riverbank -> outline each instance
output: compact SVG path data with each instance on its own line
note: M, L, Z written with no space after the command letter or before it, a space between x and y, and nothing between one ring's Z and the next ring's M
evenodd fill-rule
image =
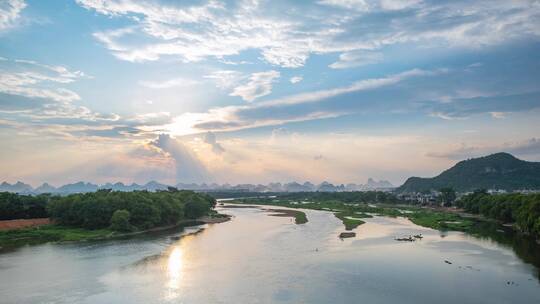
M373 215L396 217L405 217L417 225L438 230L451 230L475 233L479 230L475 227L480 223L487 222L493 224L493 222L488 220L473 216L465 216L457 212L451 212L444 210L436 210L431 208L403 205L389 205L355 204L345 203L334 200L313 202L305 201L301 203L291 200L276 198L243 198L227 202L248 205L264 205L281 206L296 209L300 208L333 212L336 217L341 220L346 230L350 231L365 223L361 218L369 218Z
M308 222L308 219L305 213L301 211L296 210L280 209L267 209L268 212L272 212L274 213L270 215L272 216L285 217L291 217L295 219L295 224L304 224Z
M173 225L162 226L149 229L125 233L113 231L109 229L100 229L92 230L80 228L69 227L52 224L44 225L28 228L15 229L0 231L0 250L8 248L12 248L27 245L33 245L51 242L58 243L86 241L98 241L131 237L148 233L155 232L164 231L181 227L186 227L205 224L211 224L222 223L230 220L230 216L223 214L215 214L211 216L206 216L196 219L189 219L180 221Z

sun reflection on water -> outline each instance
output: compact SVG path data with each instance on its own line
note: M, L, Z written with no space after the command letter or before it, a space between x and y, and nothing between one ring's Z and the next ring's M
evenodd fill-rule
M174 247L170 254L168 258L166 267L168 280L167 285L169 293L167 298L176 298L178 295L178 290L180 286L182 276L183 264L184 263L183 258L183 253L181 247Z

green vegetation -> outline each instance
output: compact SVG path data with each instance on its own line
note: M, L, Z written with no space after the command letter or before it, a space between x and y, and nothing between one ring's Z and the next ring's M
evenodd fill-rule
M308 222L307 215L303 212L298 210L280 209L270 209L267 211L277 212L272 216L287 217L294 217L295 219L295 224L304 224Z
M282 206L292 208L299 208L332 211L342 221L348 231L364 223L360 218L367 213L394 217L399 216L406 217L416 224L426 227L443 230L454 230L472 232L478 227L480 219L462 216L458 213L407 205L394 204L398 201L392 194L380 192L348 192L343 193L288 193L273 197L243 198L235 200L236 203ZM481 214L486 218L505 223L515 223L516 228L523 232L540 237L540 194L521 194L517 193L509 194L490 195L484 191L477 191L472 194L467 195L456 201L455 205L472 214ZM455 197L455 191L451 188L441 189L442 195L440 201L449 206Z
M353 216L355 216L354 214L350 214L350 212L338 212L333 214L341 220L344 225L346 230L352 230L359 226L360 225L365 223L365 222Z
M113 236L114 232L108 229L103 229L91 230L79 228L74 228L55 225L47 225L38 227L12 230L0 231L0 247L11 247L29 244L38 244L48 242L77 241L84 240L100 239Z
M357 203L359 202L377 204L393 204L400 203L400 201L393 193L378 191L354 191L352 192L308 192L286 193L279 195L280 200L281 199L292 201L299 201L322 202L327 203L333 201L340 203Z
M146 230L154 227L172 225L184 219L194 219L209 213L215 204L215 200L208 195L196 193L191 191L180 191L175 190L152 192L143 191L123 192L115 192L107 190L101 190L96 192L80 194L74 194L63 197L55 197L47 204L47 209L51 218L59 225L91 229L100 229L107 228L112 224L111 220L114 213L119 210L128 211L118 216L128 217L126 225L130 225L136 230Z
M507 153L498 153L483 157L461 161L451 168L432 178L410 177L402 186L397 189L397 192L419 192L451 187L457 191L473 191L477 189L502 189L509 190L532 189L540 189L540 163L520 160Z
M346 230L351 230L366 222L360 219L373 217L369 214L370 213L395 217L403 214L393 205L382 205L376 206L367 204L361 201L365 199L372 203L377 200L394 202L392 195L384 192L379 192L373 191L371 192L326 193L292 193L284 194L278 197L243 198L232 201L233 203L281 206L291 208L298 208L329 211L334 212L336 217L340 219L344 225ZM347 202L339 201L344 198ZM310 199L315 199L315 201L310 201ZM410 207L402 207L405 209Z
M308 221L307 217L305 213L301 211L296 211L294 212L295 222L297 224L304 224L308 222Z
M111 223L110 229L115 231L119 231L126 232L134 230L129 221L131 216L130 212L126 210L116 210L113 214L110 221Z
M20 195L15 193L5 192L0 192L0 220L24 219L37 218L44 218L48 217L46 209L46 206L51 197L49 194L44 194L36 196L24 195Z
M118 192L107 190L101 190L92 193L76 194L65 196L39 196L34 198L10 193L0 193L0 214L19 214L12 210L26 210L26 215L37 214L41 217L50 217L55 224L32 228L4 231L0 231L0 247L27 244L34 244L52 241L74 241L109 237L128 232L146 231L153 228L171 226L207 215L217 217L214 210L215 200L210 196L190 191L179 191L171 187L168 191L150 192L146 191ZM34 206L29 202L39 202L39 206L45 207L46 213L42 214L28 211L33 209L26 206Z
M434 229L443 230L447 230L468 231L475 225L475 221L469 218L465 218L458 215L454 213L433 211L433 210L427 209L411 213L407 216L412 222L420 226L427 227Z
M447 212L407 205L383 204L373 205L358 201L356 203L339 201L340 193L333 196L327 193L323 196L329 200L325 200L318 196L313 196L319 199L317 202L309 201L306 196L310 193L297 194L293 195L288 194L277 197L268 198L246 198L235 200L234 203L282 206L292 208L298 208L329 211L334 212L335 216L341 220L346 230L352 230L366 222L361 219L373 217L371 214L393 217L405 217L418 225L435 229L446 230L471 231L478 224L476 219L461 216L456 213ZM370 194L365 197L372 198L377 197L374 195ZM290 200L291 196L295 200Z
M486 217L500 221L504 223L515 223L520 230L540 238L540 194L522 194L516 193L491 195L484 191L476 191L473 193L465 196L456 202L456 205L464 209L468 212L475 214L481 214Z

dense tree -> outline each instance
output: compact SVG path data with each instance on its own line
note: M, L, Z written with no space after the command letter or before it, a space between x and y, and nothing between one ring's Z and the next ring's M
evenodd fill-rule
M206 214L206 211L208 207L203 204L192 201L191 201L187 203L186 202L184 211L185 213L185 217L191 219L195 219L202 216Z
M110 227L112 230L124 232L131 231L132 227L129 221L130 221L130 212L126 210L122 209L123 210L116 210L113 214L110 221Z
M0 220L22 219L35 218L43 218L47 216L46 206L50 199L50 195L44 194L36 196L26 195L20 195L15 193L5 192L0 192Z
M48 195L30 196L4 192L0 194L0 219L34 218L41 217L50 217L57 223L62 225L94 229L105 228L113 225L112 218L115 213L120 210L128 212L128 221L130 227L138 229L146 229L158 226L175 224L182 219L193 219L207 214L215 205L215 200L209 195L170 188L166 191L149 192L145 191L121 192L106 190L101 190L89 193L72 194L67 196L54 196ZM122 220L125 214L120 212L118 221ZM119 221L117 225L122 226Z
M540 194L522 194L518 193L489 195L486 191L480 190L465 196L456 201L456 205L472 213L479 214L508 223L515 222L520 229L524 232L540 236Z

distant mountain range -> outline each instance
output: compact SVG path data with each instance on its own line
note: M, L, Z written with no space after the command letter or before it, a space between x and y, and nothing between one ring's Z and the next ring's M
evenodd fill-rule
M232 191L255 192L310 192L314 191L329 192L381 190L394 190L398 193L405 193L420 192L450 187L460 192L472 191L478 189L492 189L512 191L517 190L540 190L540 162L530 162L521 160L507 153L497 153L488 156L470 159L462 161L435 177L431 178L411 177L401 186L397 188L387 181L376 181L370 177L365 184L345 184L336 185L326 182L316 185L310 182L270 183L265 185L259 184L241 184L235 185L210 183L212 184L188 184L180 183L173 186L179 189L202 191ZM125 191L146 190L150 191L165 190L170 186L154 181L141 185L134 183L127 185L120 182L101 185L85 182L79 182L56 187L46 183L36 188L19 181L14 184L4 182L0 184L0 192L5 191L26 194L35 194L46 193L63 194L93 192L100 189L111 189L115 191Z
M324 182L318 185L307 182L301 184L296 182L284 183L271 183L266 185L258 184L241 184L235 185L211 183L213 184L188 184L180 183L173 186L179 189L202 191L233 191L256 192L309 192L316 191L327 192L350 191L385 190L389 190L395 187L387 181L376 181L371 178L369 178L366 184L360 184L334 185L328 182ZM143 185L135 184L126 185L120 182L100 185L84 182L80 182L68 184L58 187L45 183L34 189L31 185L20 182L14 184L10 184L6 182L0 183L0 192L4 191L25 194L38 194L45 193L64 194L93 192L100 189L111 189L115 191L125 191L146 190L150 191L165 190L170 186L155 181L151 181Z
M471 191L479 189L494 189L511 191L516 190L536 190L540 189L540 162L530 162L521 160L508 153L497 153L488 156L470 159L459 162L451 168L432 178L411 177L401 186L396 189L397 192L402 193L420 192L430 190L438 190L445 187L451 187L455 190L460 192Z

